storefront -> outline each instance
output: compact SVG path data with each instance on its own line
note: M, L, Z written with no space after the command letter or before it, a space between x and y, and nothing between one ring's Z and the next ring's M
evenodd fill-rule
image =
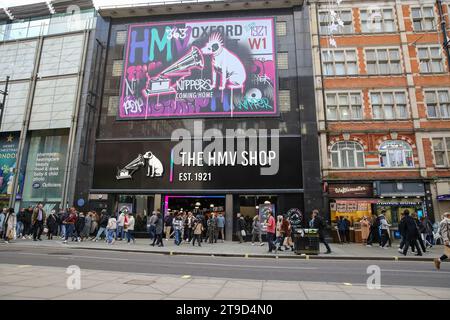
M442 180L437 182L436 181L435 187L436 185L436 206L437 204L436 211L436 219L440 221L441 218L444 212L450 212L450 182L447 180Z

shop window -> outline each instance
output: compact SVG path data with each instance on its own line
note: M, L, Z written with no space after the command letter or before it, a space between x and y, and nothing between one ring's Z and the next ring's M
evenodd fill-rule
M390 168L409 167L414 167L413 153L412 149L410 145L404 141L398 140L390 140L382 143L379 149L380 167Z
M344 141L342 142L338 142L333 145L331 149L331 153L332 167L341 169L344 168L362 168L365 166L364 153L364 149L362 145L356 142L350 141Z
M112 75L113 77L117 76L121 76L122 75L123 67L123 60L115 60L113 61L112 70Z
M406 92L370 92L370 98L372 109L373 119L383 119L387 120L402 119L406 119L408 116L406 100Z
M338 26L336 30L330 28L330 24L332 23L333 18L329 11L319 11L320 34L325 35L334 33L335 34L349 34L354 32L353 19L352 9L348 10L343 10L335 11L336 13L335 22ZM343 24L338 24L339 19Z
M276 35L279 36L286 36L287 34L287 23L284 21L280 21L276 22Z
M286 52L278 52L277 57L277 68L281 70L286 70L289 68L288 61L288 53Z
M446 137L444 138L433 138L432 141L434 155L435 163L436 167L448 167L450 163L450 137Z
M327 93L326 96L327 116L327 120L362 120L363 116L362 112L362 108L361 93L349 93L341 92L339 93Z
M450 105L449 90L434 90L432 91L425 91L425 100L427 108L427 114L428 118L439 118L446 119L450 118Z
M361 10L360 15L361 13L361 24L362 32L366 33L369 32L392 32L396 31L396 28L393 8L382 8L375 10Z
M411 10L411 14L413 23L413 27L414 31L418 32L436 30L436 26L434 8L433 6L423 6L425 7L413 8Z
M356 75L358 73L357 60L357 55L356 50L352 49L347 49L343 50L326 50L322 51L323 65L324 75L328 76Z
M396 48L392 49L386 49L366 49L365 51L367 70L369 74L380 75L393 74L397 74L401 73L400 50Z
M440 46L430 46L428 47L421 47L417 48L419 61L420 65L420 73L440 73L444 72L444 67L443 63L442 50Z

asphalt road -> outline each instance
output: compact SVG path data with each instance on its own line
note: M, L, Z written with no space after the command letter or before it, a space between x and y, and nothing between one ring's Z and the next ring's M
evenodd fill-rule
M439 287L450 288L450 263L443 263L440 271L436 271L432 263L428 262L420 262L360 261L330 260L307 260L239 258L188 256L173 256L144 253L121 252L74 249L69 247L55 248L41 248L21 246L17 244L7 245L1 244L0 249L0 263L39 266L67 267L71 265L77 265L82 269L86 269L156 274L169 274L242 279L327 282L359 284L365 284L368 278L367 267L371 265L378 265L381 270L381 285L387 285Z

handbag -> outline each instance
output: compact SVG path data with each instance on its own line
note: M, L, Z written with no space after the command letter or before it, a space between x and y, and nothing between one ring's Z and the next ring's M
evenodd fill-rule
M48 228L46 227L44 227L43 232L45 234L49 233L48 232Z
M245 230L241 230L241 234L244 238L246 235L246 234Z

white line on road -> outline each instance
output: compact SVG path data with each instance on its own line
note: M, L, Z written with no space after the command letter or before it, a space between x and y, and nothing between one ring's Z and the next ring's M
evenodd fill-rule
M82 256L59 254L54 254L48 255L50 254L34 253L17 253L15 254L22 255L30 255L37 256L56 257L63 257L67 259L72 258L84 258L88 259L107 260L113 260L124 261L128 261L131 259L114 258L102 257Z
M181 264L194 265L217 266L224 267L231 267L252 268L273 269L282 269L303 270L316 270L319 268L315 267L295 267L275 266L271 266L251 265L239 265L225 264L205 263L204 263L185 262Z
M450 274L450 272L444 271L439 271L421 270L411 270L393 269L381 269L382 273L384 271L390 272L394 272L411 273L426 273L441 274Z

